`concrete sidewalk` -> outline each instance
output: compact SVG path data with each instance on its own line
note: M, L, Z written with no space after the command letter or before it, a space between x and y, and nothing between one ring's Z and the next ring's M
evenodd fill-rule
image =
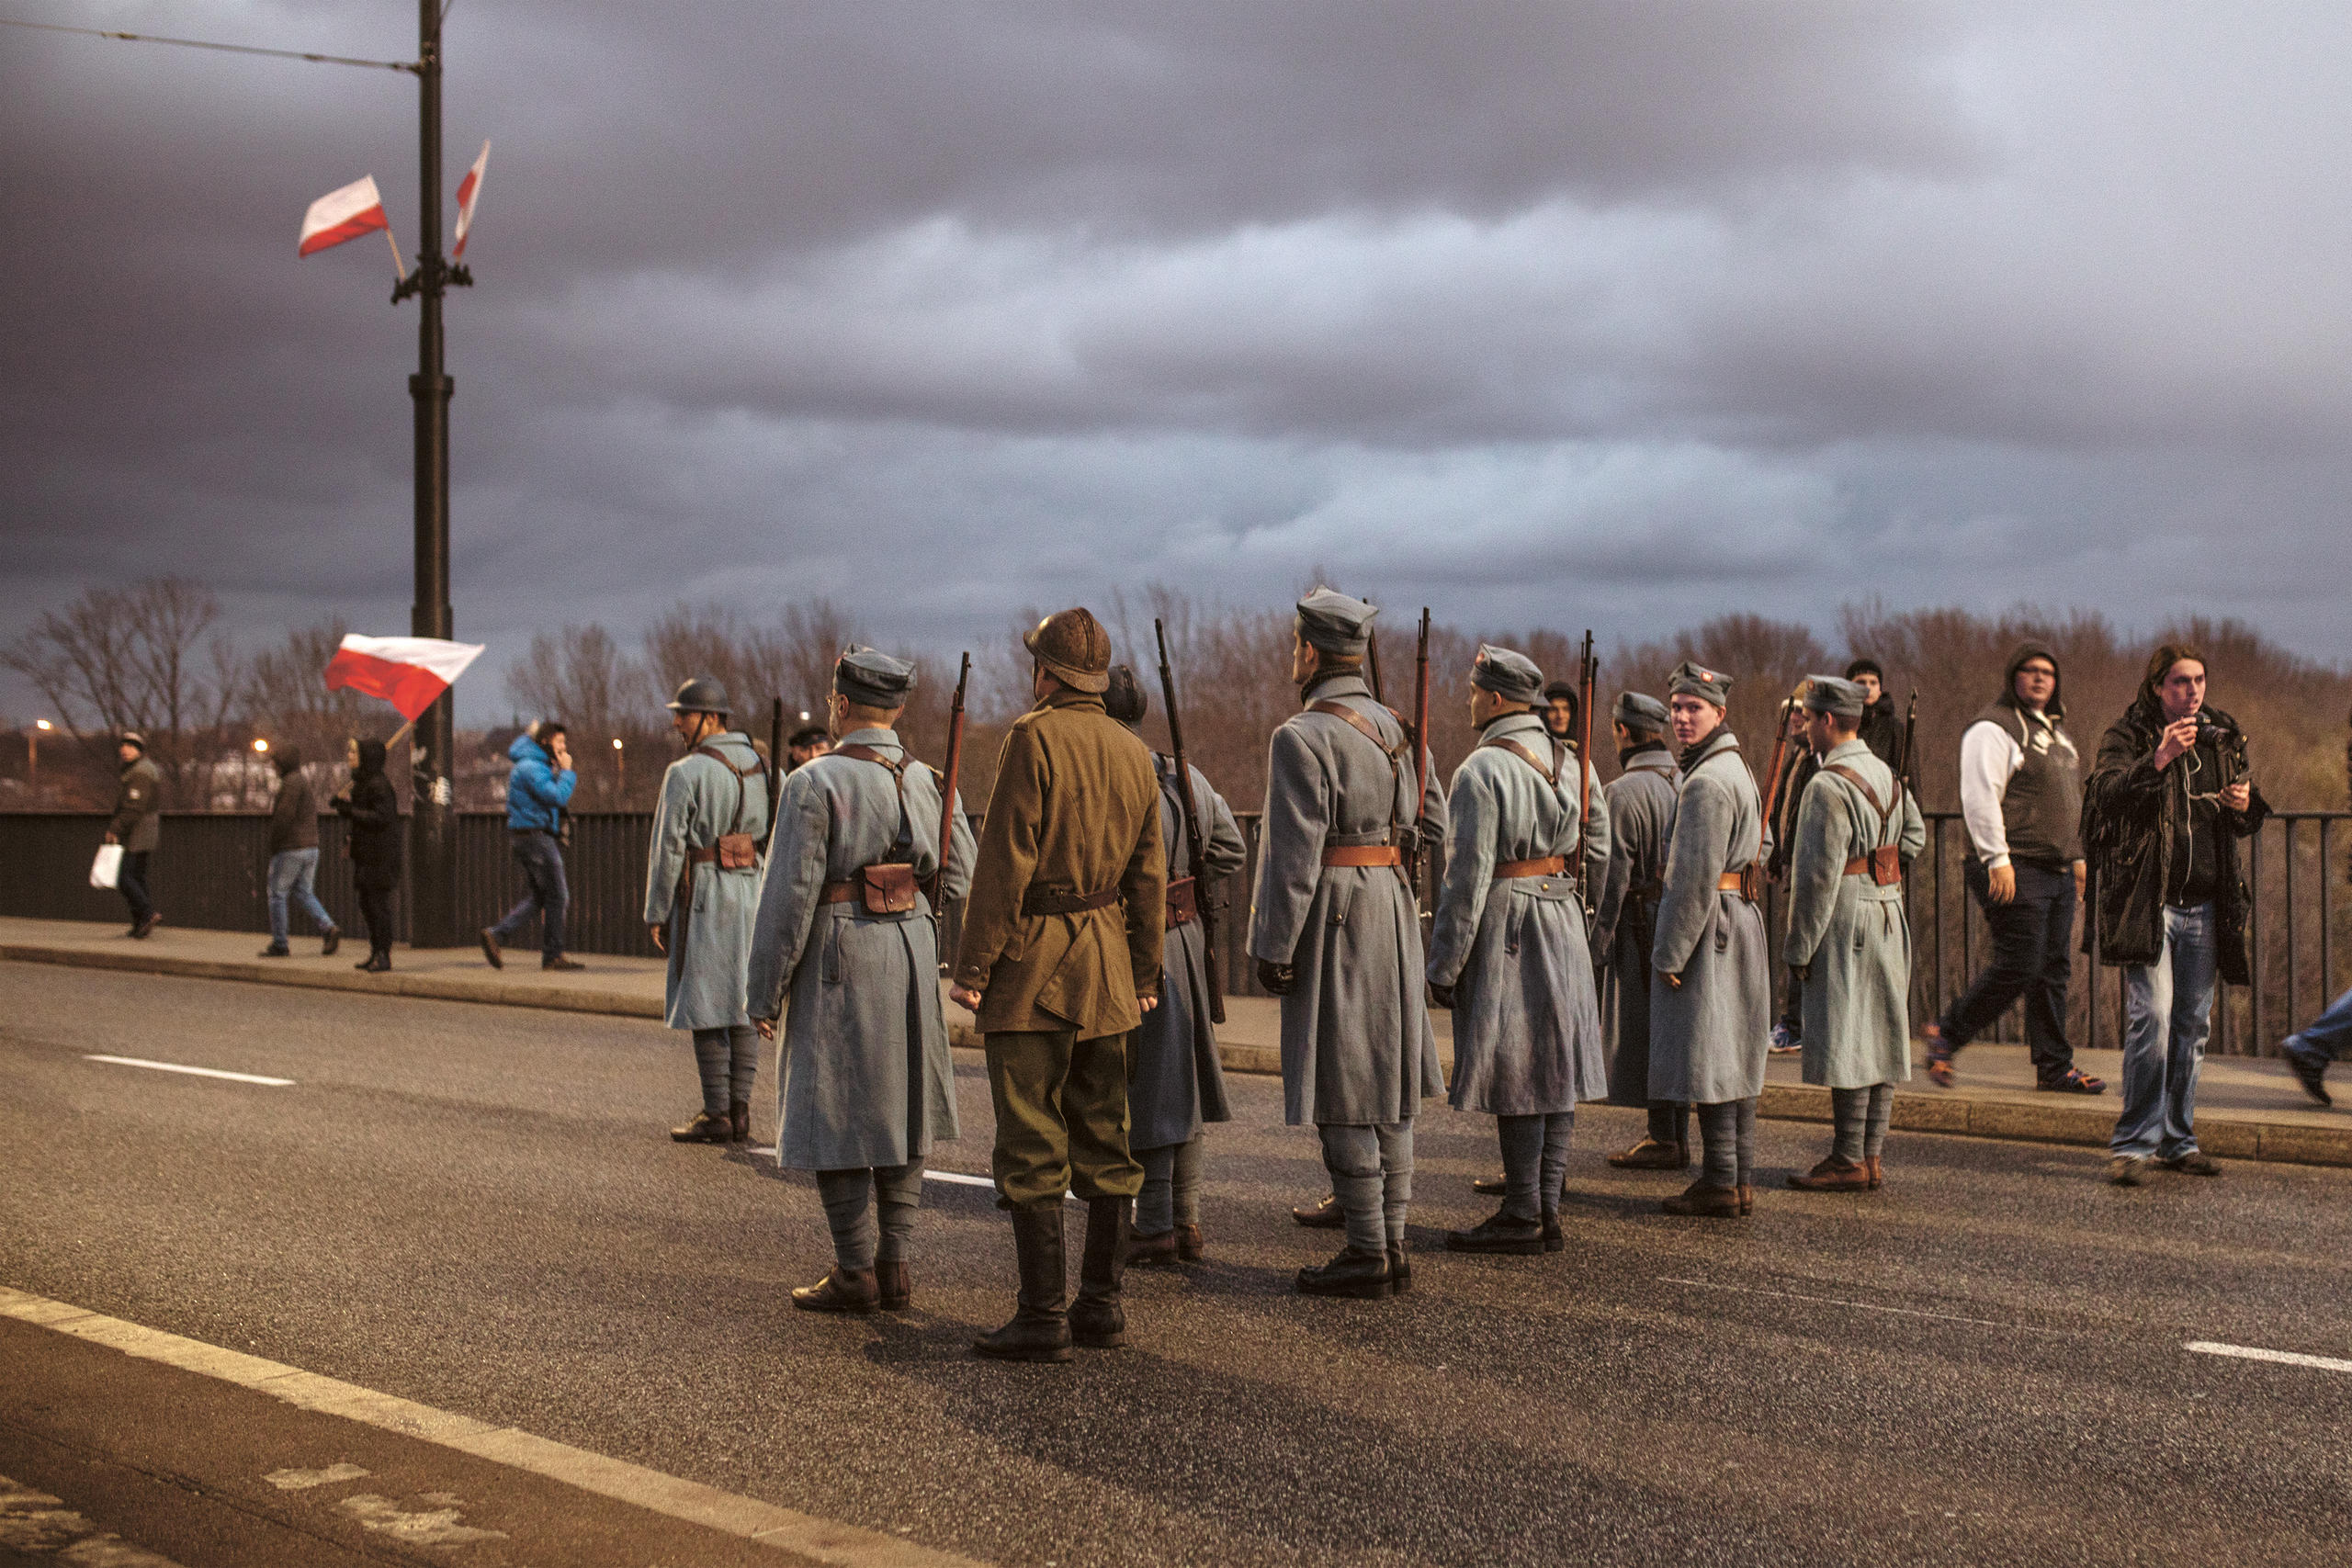
M543 974L532 953L511 954L506 969L492 970L477 950L395 950L393 971L378 976L356 971L350 948L332 960L319 958L316 939L298 938L293 959L259 959L263 934L161 929L144 942L130 941L116 924L0 919L0 959L407 996L657 1020L662 1015L663 964L658 960L589 955L581 973ZM2109 1080L2109 1092L2094 1098L2038 1093L2024 1046L1977 1044L1961 1055L1959 1087L1946 1091L1929 1086L1922 1067L1896 1096L1893 1123L1901 1129L2086 1146L2104 1145L2120 1108L2120 1051L2079 1052L2083 1070ZM2198 1129L2200 1145L2217 1157L2352 1166L2352 1109L2319 1109L2303 1095L2282 1063L2264 1058L2209 1056L2199 1084ZM1230 998L1220 1049L1228 1071L1279 1073L1279 1003L1270 998ZM1827 1122L1829 1092L1802 1084L1797 1058L1774 1058L1760 1110L1767 1117ZM958 1047L978 1047L969 1013L948 1004L950 1033ZM1451 1063L1451 1018L1433 1014L1441 1059ZM2347 1075L2344 1105L2352 1108L2352 1075Z

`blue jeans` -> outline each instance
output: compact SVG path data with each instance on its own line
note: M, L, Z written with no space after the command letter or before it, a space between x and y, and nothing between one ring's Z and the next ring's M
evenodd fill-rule
M2334 1001L2320 1017L2284 1042L2284 1052L2290 1056L2316 1056L2322 1061L2352 1059L2352 990L2348 990Z
M542 916L542 959L559 958L564 954L564 918L569 896L560 846L552 835L538 831L518 831L510 834L513 851L526 878L528 889L521 900L492 930L501 946L509 945L535 911Z
M2211 902L2188 908L2168 906L2164 909L2162 948L2155 963L2124 968L2126 1011L2122 1083L2124 1106L2109 1141L2113 1155L2177 1159L2198 1149L2193 1130L2195 1091L2218 983L2217 911Z
M286 948L289 931L289 898L298 901L322 935L336 929L335 922L314 894L314 880L321 852L316 846L279 852L272 855L268 867L268 902L272 947Z

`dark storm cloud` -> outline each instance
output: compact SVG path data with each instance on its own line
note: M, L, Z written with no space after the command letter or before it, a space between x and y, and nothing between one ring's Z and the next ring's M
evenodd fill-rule
M1688 4L555 6L460 0L449 21L448 187L485 134L497 138L473 260L482 287L451 299L460 629L509 651L534 628L597 615L626 631L683 593L755 603L818 592L875 605L876 631L919 638L994 630L1016 606L1145 577L1255 602L1329 562L1477 623L1688 621L1735 605L1823 619L1840 598L2098 604L2133 621L2182 605L2249 615L2313 653L2337 654L2341 570L2351 205L2340 191L2347 17L2320 5L2242 16L2199 7ZM297 264L294 225L311 197L373 171L413 246L413 90L406 78L12 32L0 36L0 259L11 374L0 379L1 633L87 583L177 569L220 587L251 636L335 608L376 631L405 626L413 307L389 309L390 258L373 239ZM413 49L402 6L57 4L20 12L89 24L401 57Z

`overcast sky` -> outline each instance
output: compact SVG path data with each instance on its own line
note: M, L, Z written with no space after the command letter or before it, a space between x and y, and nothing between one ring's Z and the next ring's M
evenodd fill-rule
M1156 579L1228 604L1279 603L1318 563L1350 589L1485 629L1542 625L1641 637L1736 608L1813 620L1831 641L1838 604L2095 606L2136 627L2183 609L2243 616L2313 658L2346 660L2352 478L2352 6L2320 4L1687 4L865 0L688 5L457 0L448 18L446 191L493 137L468 290L451 297L456 616L492 660L461 690L471 720L503 714L496 668L538 628L594 617L627 634L681 596L766 605L830 593L878 637L939 647L999 634L1012 614ZM391 259L379 237L297 262L298 221L311 198L372 172L405 248L415 246L415 85L399 75L0 28L1 635L91 585L175 570L213 585L248 640L339 610L360 630L408 630L414 306L389 307ZM413 55L415 6L397 1L0 0L0 16L390 58Z

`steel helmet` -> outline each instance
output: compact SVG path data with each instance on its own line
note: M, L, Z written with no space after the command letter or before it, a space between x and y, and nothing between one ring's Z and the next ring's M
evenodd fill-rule
M687 680L679 686L674 696L666 705L671 711L685 713L706 713L725 716L730 712L728 695L723 686L715 679L698 676Z

